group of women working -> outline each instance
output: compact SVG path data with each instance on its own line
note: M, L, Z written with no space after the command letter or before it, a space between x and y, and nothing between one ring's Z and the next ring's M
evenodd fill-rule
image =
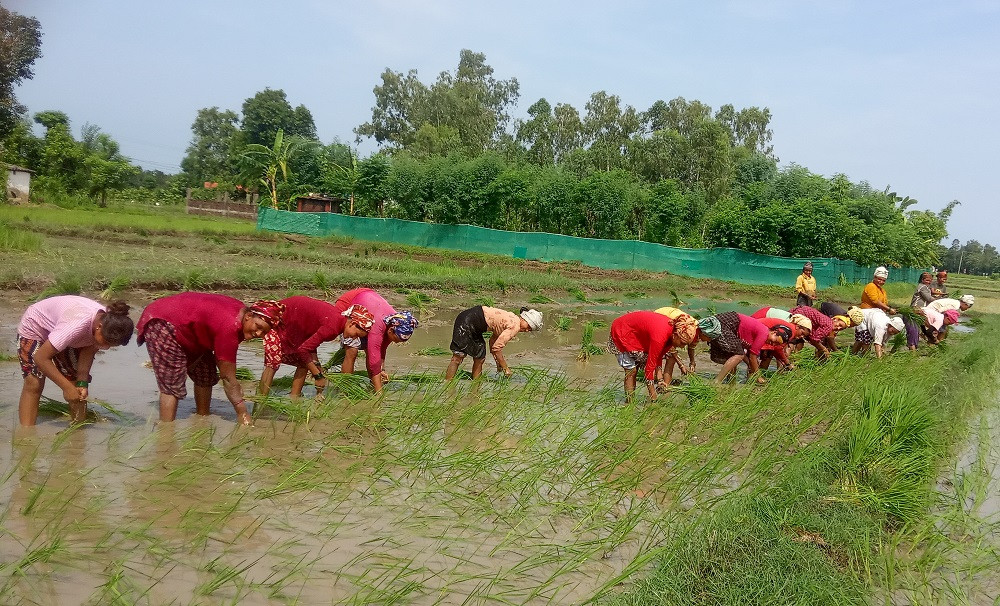
M939 272L934 285L932 273L923 273L906 316L896 316L897 310L890 307L884 285L890 274L885 267L879 267L861 295L860 304L846 309L833 302L823 302L816 309L817 289L812 263L806 263L796 282L796 307L787 310L766 306L749 315L729 311L698 320L680 309L665 307L652 311L636 311L625 314L612 322L608 347L625 371L624 386L627 398L633 397L640 366L643 370L651 400L671 381L675 366L684 374L695 369L695 346L700 341L708 343L710 359L722 367L716 378L719 383L734 375L741 362L747 366L748 375L761 384L766 381L757 372L768 367L774 359L779 369L794 369L787 352L800 350L807 342L815 348L817 357L824 360L837 348L836 337L840 331L853 327L855 331L852 353L863 354L874 348L876 356L882 358L890 336L906 331L908 348L916 350L921 332L932 345L943 338L949 326L958 322L960 313L974 305L974 296L966 294L957 299L947 297L947 272ZM684 366L675 350L688 347L688 367Z
M196 413L208 415L213 388L220 380L241 424L251 423L246 400L236 373L237 350L240 342L263 337L264 367L257 393L267 395L277 369L284 363L295 367L290 395L298 397L309 374L320 392L327 383L317 352L320 345L339 338L345 354L340 371L353 374L358 352L363 349L370 382L377 392L389 378L383 365L389 344L407 341L420 324L410 311L397 312L381 295L366 287L345 292L333 303L304 296L257 301L249 305L229 296L189 291L153 300L133 325L128 304L118 300L107 305L77 295L56 296L35 303L25 311L18 328L18 351L24 382L19 404L19 423L34 426L46 378L61 387L73 422L84 421L93 360L98 351L127 344L136 333L139 346L145 344L158 385L160 421L175 419L179 400L185 398L187 377L193 381ZM924 274L911 303L912 312L903 320L889 304L883 287L889 272L881 266L864 290L859 306L845 309L829 301L812 308L817 298L811 263L806 265L796 284L797 306L789 310L766 306L749 315L729 311L700 319L673 307L627 313L612 322L608 347L625 371L624 388L629 399L633 395L640 365L643 369L651 400L672 378L675 366L683 373L694 372L696 343L707 342L711 361L723 365L716 380L725 381L744 362L755 381L765 382L757 372L775 360L779 368L794 369L787 353L810 343L821 359L837 348L835 334L850 327L855 327L854 353L862 353L873 347L880 358L889 337L905 330L911 347L915 348L922 332L930 343L939 342L948 326L958 321L958 314L974 304L972 295L948 299L944 271L933 286L931 274ZM455 320L446 379L452 380L466 357L473 357L472 378L481 375L488 349L501 373L512 374L503 354L503 347L520 332L540 330L543 316L537 309L522 308L518 314L487 306L476 306L461 312ZM679 347L688 347L688 365L676 355Z

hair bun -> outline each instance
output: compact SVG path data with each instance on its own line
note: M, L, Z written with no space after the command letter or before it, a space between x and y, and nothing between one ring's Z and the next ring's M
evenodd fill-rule
M116 300L106 305L107 313L114 315L121 315L126 316L129 314L130 308L129 304L122 300Z

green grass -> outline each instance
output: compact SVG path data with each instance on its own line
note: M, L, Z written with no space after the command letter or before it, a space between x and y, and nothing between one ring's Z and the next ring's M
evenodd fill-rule
M36 234L13 228L9 226L4 222L0 222L0 251L38 251L41 247L43 241L41 237Z

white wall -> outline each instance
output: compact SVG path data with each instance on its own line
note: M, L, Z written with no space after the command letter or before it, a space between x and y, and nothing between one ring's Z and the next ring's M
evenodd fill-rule
M7 183L7 190L13 189L18 190L22 195L27 196L30 192L30 180L31 174L27 172L23 171L8 170Z

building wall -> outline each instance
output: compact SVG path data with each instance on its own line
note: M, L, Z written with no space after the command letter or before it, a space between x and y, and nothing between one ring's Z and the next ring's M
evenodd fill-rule
M17 190L24 196L28 196L30 192L30 180L31 174L24 171L16 171L8 170L7 183L7 190Z

